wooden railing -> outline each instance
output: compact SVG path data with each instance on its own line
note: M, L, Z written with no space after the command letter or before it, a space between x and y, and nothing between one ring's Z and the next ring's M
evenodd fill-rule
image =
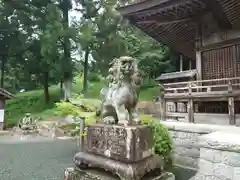
M200 101L204 99L208 101L211 99L220 101L221 100L228 100L229 122L231 124L236 124L235 115L234 103L234 99L240 97L240 77L235 77L233 78L214 79L208 80L204 80L185 82L173 83L163 84L164 92L162 99L161 107L162 111L162 118L166 119L166 102L169 101L175 102L182 101L186 101L187 105L188 118L189 122L194 122L194 114L193 101Z
M240 87L240 77L235 77L233 78L214 79L208 80L204 80L185 82L173 83L163 84L165 94L166 93L173 93L185 91L191 88L193 92L194 91L198 92L200 90L203 92L209 92L217 89L218 90L228 90L226 89L230 86L229 85L233 87Z

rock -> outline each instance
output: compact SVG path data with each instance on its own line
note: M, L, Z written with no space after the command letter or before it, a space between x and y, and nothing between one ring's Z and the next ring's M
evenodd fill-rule
M70 124L76 122L74 120L74 116L70 115L68 115L64 120L64 122Z

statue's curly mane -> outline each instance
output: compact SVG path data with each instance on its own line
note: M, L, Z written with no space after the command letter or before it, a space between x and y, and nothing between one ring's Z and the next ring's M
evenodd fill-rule
M117 81L121 83L121 77L123 77L124 76L122 72L121 67L123 66L123 62L131 62L132 66L132 72L129 74L128 74L130 81L129 83L132 84L136 84L137 78L139 73L137 65L137 63L134 58L126 56L124 56L114 60L115 61L112 66L113 71L114 75L117 80Z

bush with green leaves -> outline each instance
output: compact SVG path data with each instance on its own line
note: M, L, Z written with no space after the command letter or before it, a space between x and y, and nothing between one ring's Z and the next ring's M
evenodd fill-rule
M92 82L100 82L101 78L97 73L90 73L88 77L88 80Z
M155 153L159 155L163 158L166 165L171 165L172 163L172 157L171 159L172 151L172 147L173 149L172 143L172 139L167 128L159 121L155 120L152 116L148 115L141 115L140 117L143 124L145 124L149 125L152 129L154 133L154 143Z
M92 124L96 123L97 119L95 111L95 108L89 105L90 104L85 105L84 103L81 105L77 105L70 103L72 102L68 102L60 101L62 102L55 103L56 107L55 114L58 116L65 117L69 115L73 115L72 116L85 118L85 122L87 126L91 124Z

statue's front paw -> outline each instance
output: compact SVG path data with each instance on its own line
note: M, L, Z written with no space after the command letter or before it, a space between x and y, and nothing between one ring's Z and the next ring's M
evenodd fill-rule
M115 121L116 120L112 117L105 117L103 120L104 123L107 124L116 124Z
M128 126L129 124L130 123L126 120L121 120L121 122L120 120L118 124L125 126Z

